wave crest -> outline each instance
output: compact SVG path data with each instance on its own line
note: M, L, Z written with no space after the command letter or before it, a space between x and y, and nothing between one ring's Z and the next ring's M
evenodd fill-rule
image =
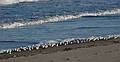
M38 0L0 0L0 4L4 5L7 4L11 4L23 2L29 2L40 1Z
M0 28L15 28L23 26L34 25L46 23L51 22L56 22L63 21L67 21L71 19L74 19L82 17L91 16L108 16L113 15L120 14L120 9L115 9L113 10L109 10L95 13L80 13L76 15L66 15L60 16L56 15L58 16L49 17L43 20L32 21L28 22L23 22L25 21L21 22L17 22L9 23L4 23L0 25Z

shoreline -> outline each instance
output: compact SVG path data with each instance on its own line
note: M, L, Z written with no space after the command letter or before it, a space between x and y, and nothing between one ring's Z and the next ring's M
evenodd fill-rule
M81 42L76 42L77 40L76 39L73 41L67 42L69 43L65 42L61 43L62 44L59 43L51 44L51 47L49 44L48 46L44 45L44 47L39 45L39 49L38 46L34 47L33 48L34 49L30 49L22 50L24 49L19 49L19 51L15 51L11 52L13 50L7 50L7 52L1 53L0 56L0 60L9 59L10 58L25 57L32 56L40 54L48 54L58 52L66 51L73 50L81 48L89 48L99 46L106 46L116 44L120 44L120 40L119 36L117 37L116 37L112 36L114 37L110 37L107 39L101 39L99 40L97 39L93 41L94 40L90 40L88 43L88 40L84 42L82 41L83 42L79 41ZM33 47L29 47L31 48Z
M40 62L38 61L43 62L102 62L100 61L105 62L120 62L120 58L119 60L120 54L120 43L112 42L114 40L109 40L109 42L105 43L104 42L104 41L101 42L100 40L101 45L97 45L99 44L97 42L96 46L89 47L85 47L73 49L68 50L70 49L63 51L65 50L51 52L42 54L38 54L30 56L25 56L27 57L23 56L17 57L6 59L0 59L0 62ZM53 48L51 49L55 49L57 48ZM57 51L59 49L58 47ZM118 40L120 40L119 38ZM104 43L104 45L102 44ZM49 51L48 49L47 51Z

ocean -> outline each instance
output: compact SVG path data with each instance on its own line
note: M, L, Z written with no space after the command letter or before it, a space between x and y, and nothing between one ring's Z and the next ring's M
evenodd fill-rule
M0 50L4 49L15 48L31 45L39 43L46 43L50 41L51 40L58 40L74 38L85 38L93 36L101 36L112 35L116 35L120 34L120 0L1 0L0 3Z

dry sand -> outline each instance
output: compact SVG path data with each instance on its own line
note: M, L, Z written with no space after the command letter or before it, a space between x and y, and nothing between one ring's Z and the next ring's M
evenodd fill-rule
M0 62L120 62L120 44L112 44L114 45L104 46L100 46L88 48L80 48L67 51L60 51L52 53L46 54L40 54L32 56L26 57L22 57L12 58L4 60L0 60Z

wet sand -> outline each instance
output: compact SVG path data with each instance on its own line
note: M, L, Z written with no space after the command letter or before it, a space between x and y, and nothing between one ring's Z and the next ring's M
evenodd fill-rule
M111 39L109 40L104 40L92 42L86 43L76 44L66 45L55 47L53 47L45 49L37 50L29 51L25 51L20 53L14 53L14 55L16 54L16 57L12 57L11 55L11 58L7 59L6 60L5 56L0 55L0 62L120 62L120 41L119 41L120 39ZM8 54L7 56L9 56Z

